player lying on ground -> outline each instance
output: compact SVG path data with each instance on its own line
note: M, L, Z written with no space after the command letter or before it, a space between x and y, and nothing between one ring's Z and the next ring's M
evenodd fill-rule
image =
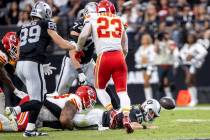
M83 109L92 108L92 107L96 101L96 94L94 90L91 87L87 86L82 86L77 89L77 90L75 94L66 94L59 96L47 96L44 105L46 107L42 107L42 108L39 114L38 119L36 123L36 126L43 127L41 126L50 127L64 129L73 129L73 121L74 115L80 113ZM13 113L8 118L2 115L0 115L0 123L2 127L1 128L2 131L24 131L28 122L28 112L25 112L18 114L17 117L17 120ZM27 95L21 100L20 105L21 105L29 100L29 98Z
M65 96L58 96L50 97L48 105L54 105L48 110L52 110L49 112L46 108L42 108L39 115L37 124L40 128L41 126L54 128L59 129L67 129L72 130L73 128L82 129L98 129L99 131L109 129L110 124L111 120L111 115L112 111L104 111L101 109L92 109L87 112L87 114L77 112L74 116L74 112L76 112L76 108L67 102L65 104L66 98L73 100L77 98L71 97L71 93L69 97ZM131 110L129 115L131 120L131 125L133 129L158 128L150 123L160 115L160 110L161 110L159 102L153 99L149 99L151 100L146 100L143 104L136 107L133 106ZM4 116L0 114L0 125L1 131L24 131L26 127L28 120L28 113L26 112L20 114L17 119L17 121L13 120L10 120ZM123 128L123 116L122 112L119 112L116 117L117 121L113 129ZM63 109L54 109L59 107L55 105L56 103L61 105L62 104L64 105ZM27 101L28 96L23 98L21 102ZM56 118L51 113L52 111ZM72 117L73 119L68 120ZM76 102L79 100L75 100Z

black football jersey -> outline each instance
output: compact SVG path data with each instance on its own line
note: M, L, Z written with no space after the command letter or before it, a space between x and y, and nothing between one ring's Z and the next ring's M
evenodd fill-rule
M130 111L129 117L130 117L131 122L136 122L140 124L144 121L144 114L140 109L133 107L132 108ZM103 114L102 121L102 125L105 127L109 127L110 119L111 119L110 116L111 111L105 111ZM123 114L122 112L118 114L117 117L117 128L123 128Z
M20 40L20 61L23 60L27 60L34 61L39 63L43 63L45 61L46 55L46 49L49 44L51 40L50 36L49 36L47 31L48 29L52 30L56 30L56 25L54 22L45 20L39 20L37 21L32 21L28 24L25 25L21 27L19 34Z
M83 50L84 54L84 57L81 57L81 62L79 63L84 64L89 63L92 58L94 54L94 42L93 42L91 37L89 37L86 42L84 46L85 46L85 49ZM76 20L71 28L71 31L69 32L74 31L78 33L82 33L81 32L84 26L84 20L85 19L81 18L77 20ZM77 42L78 40L78 36L76 36L70 35L70 40L73 41ZM67 56L69 56L68 53L67 51Z

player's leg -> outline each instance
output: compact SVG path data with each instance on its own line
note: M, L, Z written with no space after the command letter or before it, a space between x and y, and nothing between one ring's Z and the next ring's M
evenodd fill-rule
M110 64L109 63L107 59L108 57L103 53L99 56L98 56L95 68L95 87L97 95L97 96L99 100L106 109L107 110L112 110L113 108L112 104L111 103L111 99L109 95L108 94L105 89L106 87L106 85L109 80L111 76L111 71L110 73L111 66L106 64Z
M58 129L62 129L62 127L59 121L51 112L52 111L50 111L44 106L42 106L42 107L39 114L38 118L36 122L36 124L38 128L41 127L48 127Z
M87 77L88 84L91 84L89 85L94 86L95 81L94 72L95 62L92 60L87 66L85 70L84 68L85 74ZM111 99L111 103L114 109L119 109L119 105L118 101L119 102L117 98L118 98L117 96L112 89L107 86L106 88L106 92L107 92Z
M21 72L17 75L23 75L24 77L27 90L28 93L30 98L30 101L23 104L19 106L14 107L12 110L14 113L15 111L17 115L18 114L21 112L23 112L30 111L29 115L29 119L24 136L30 136L41 135L45 133L40 133L36 132L36 128L35 123L37 119L38 115L42 105L42 102L44 95L47 92L45 82L43 70L43 66L42 65L35 62L29 61L21 61L17 63L19 63L23 66L22 70L17 72Z
M87 114L75 114L73 121L76 127L78 128L97 127L102 127L101 124L102 126L102 122L103 110L99 109L94 109L90 110ZM102 128L98 128L100 129Z
M59 78L58 83L56 87L56 91L60 94L58 95L63 95L61 94L69 92L70 87L71 87L73 82L77 77L77 73L72 63L71 64L71 59L68 57L64 56L62 64Z
M130 124L130 120L129 115L131 107L131 104L130 99L127 92L127 65L125 61L124 54L123 56L122 52L117 52L112 55L116 56L113 58L116 58L114 64L115 67L114 67L113 71L112 76L115 86L117 94L120 100L120 106L122 110L124 116L123 119L123 124L126 129L126 130L128 133L132 133L133 131L133 130Z

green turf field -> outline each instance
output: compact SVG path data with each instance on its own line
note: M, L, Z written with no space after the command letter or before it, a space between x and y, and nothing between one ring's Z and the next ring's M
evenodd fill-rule
M155 126L156 124L160 128L151 130L152 129L137 130L132 134L126 134L124 130L109 130L101 132L94 130L86 130L64 131L60 131L44 128L44 131L47 131L50 135L46 137L29 138L31 140L35 139L40 140L143 140L162 139L166 140L175 139L190 139L201 138L210 139L210 108L205 109L207 110L201 109L203 110L175 110L169 111L163 110L161 113L161 117L154 122ZM28 138L23 138L21 133L0 133L0 140L24 140Z

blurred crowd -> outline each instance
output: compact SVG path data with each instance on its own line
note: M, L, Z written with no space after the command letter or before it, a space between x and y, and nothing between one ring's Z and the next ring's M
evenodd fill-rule
M203 37L205 31L209 29L210 23L210 1L208 0L128 0L111 0L117 6L118 15L122 16L127 21L129 26L127 30L128 34L131 39L131 44L128 46L139 46L141 36L145 33L149 33L154 41L157 39L161 40L163 37L165 32L170 33L171 39L175 41L179 47L184 46L185 38L187 31L194 30L198 38ZM30 21L30 13L33 3L37 0L0 0L0 25L16 25L20 26ZM99 1L97 0L44 0L53 8L53 17L66 17L69 19L64 22L71 22L77 17L81 15L81 11L84 7L87 2L92 1ZM66 24L69 25L69 23Z

